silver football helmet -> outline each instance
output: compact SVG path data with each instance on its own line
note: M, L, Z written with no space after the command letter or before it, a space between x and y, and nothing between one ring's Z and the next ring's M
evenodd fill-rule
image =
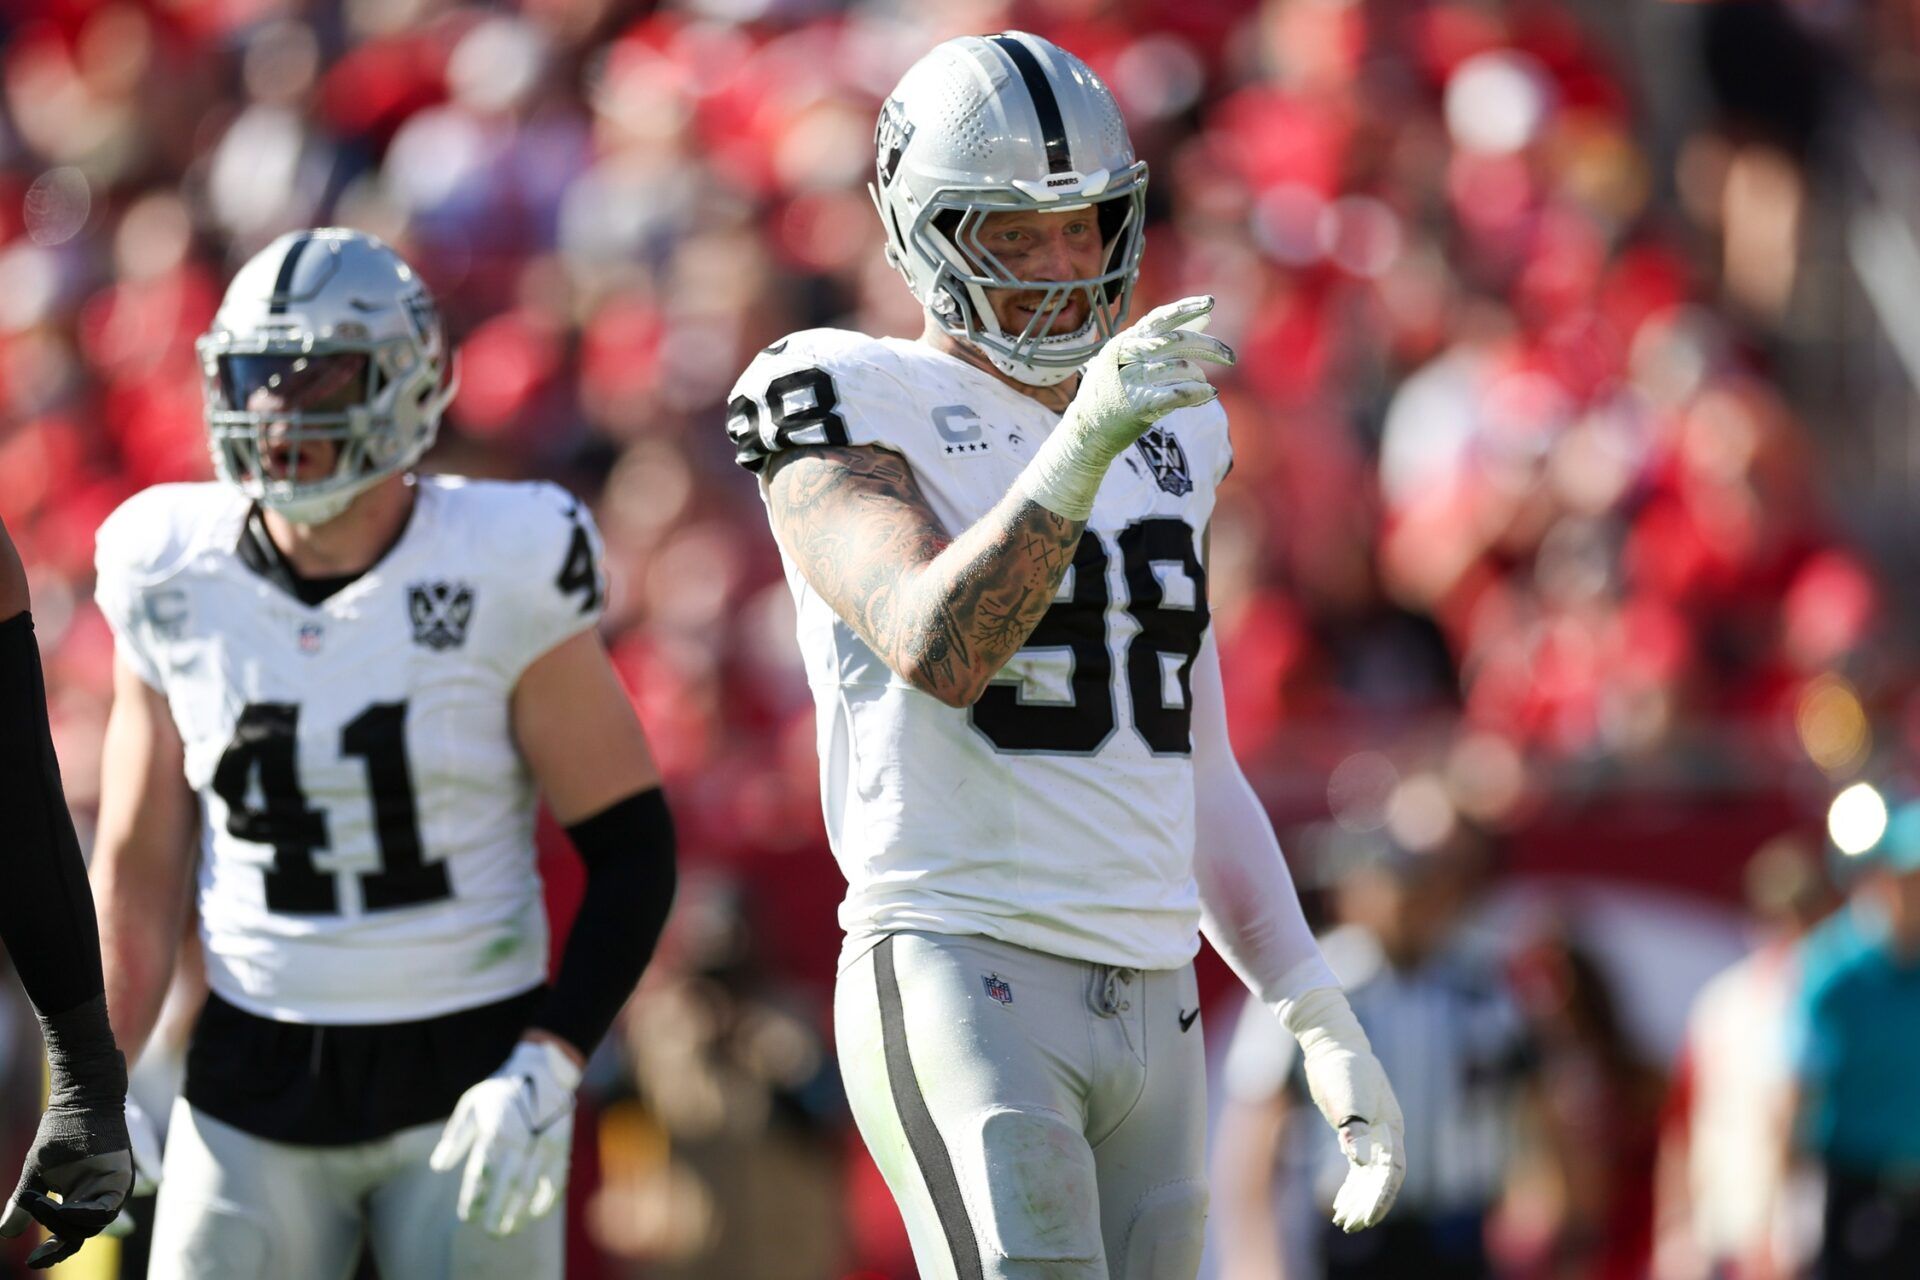
M1081 60L1042 38L1019 32L946 40L909 69L882 108L876 132L876 181L869 187L885 228L888 260L903 274L914 294L947 333L976 347L1007 375L1030 386L1051 386L1073 375L1117 332L1127 314L1143 251L1146 163L1136 160L1124 121L1109 89ZM1061 211L1094 208L1106 249L1102 271L1091 277L1053 281L1022 280L1008 271L979 238L983 219L1004 210ZM1041 300L1021 333L1004 332L987 300L989 288L1041 291ZM1051 334L1056 319L1076 296L1086 303L1087 322L1073 333Z
M415 465L436 437L440 417L456 390L439 315L431 296L407 263L381 240L354 229L322 228L283 235L247 262L233 278L210 329L198 341L211 453L219 477L256 501L302 524L324 523L344 511L355 496L383 478ZM332 443L332 466L319 474L301 474L305 444Z

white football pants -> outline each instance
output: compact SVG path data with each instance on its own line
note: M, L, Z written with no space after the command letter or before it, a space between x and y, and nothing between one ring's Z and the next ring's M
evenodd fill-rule
M559 1280L564 1264L564 1206L503 1239L457 1219L455 1205L463 1165L443 1174L430 1171L427 1160L443 1129L439 1123L405 1129L379 1141L336 1147L295 1146L267 1141L215 1120L179 1099L174 1106L165 1149L148 1277L152 1280L344 1280L354 1272L363 1236L368 1236L382 1276L412 1280Z
M1193 969L1138 971L1060 958L978 936L904 932L888 936L839 975L834 1003L838 1057L856 1122L903 1213L922 1280L1193 1280L1200 1261L1207 1196L1204 1178L1205 1066Z

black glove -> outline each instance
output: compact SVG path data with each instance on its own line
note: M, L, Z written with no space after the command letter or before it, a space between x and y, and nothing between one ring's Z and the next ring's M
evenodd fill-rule
M17 1187L0 1220L0 1236L16 1237L36 1220L53 1235L28 1256L29 1268L48 1268L75 1254L83 1243L115 1220L133 1185L134 1165L124 1110L127 1080L124 1059L114 1044L102 995L62 1014L40 1018L49 1058L49 1100Z

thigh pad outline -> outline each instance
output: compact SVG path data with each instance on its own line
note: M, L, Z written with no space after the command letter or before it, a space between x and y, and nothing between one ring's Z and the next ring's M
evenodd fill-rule
M960 1158L967 1199L976 1206L982 1240L1003 1258L1013 1261L1097 1262L1101 1257L1097 1177L1093 1154L1078 1126L1045 1109L990 1108L980 1113L974 1123L975 1139Z
M1209 1195L1204 1180L1188 1179L1158 1185L1141 1198L1126 1232L1124 1258L1114 1259L1113 1280L1194 1280L1199 1268L1204 1244L1204 1229Z

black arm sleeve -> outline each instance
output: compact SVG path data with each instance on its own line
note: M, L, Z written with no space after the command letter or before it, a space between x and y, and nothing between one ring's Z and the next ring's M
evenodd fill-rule
M669 912L676 883L674 828L662 792L657 786L627 798L566 829L587 868L585 894L563 950L558 974L533 1025L563 1038L585 1056L592 1053L631 994L653 952Z
M30 614L23 612L0 622L0 813L6 829L0 833L0 935L30 1000L42 1017L62 1014L102 995L104 988L96 917L85 866L65 800L50 731L44 680Z

